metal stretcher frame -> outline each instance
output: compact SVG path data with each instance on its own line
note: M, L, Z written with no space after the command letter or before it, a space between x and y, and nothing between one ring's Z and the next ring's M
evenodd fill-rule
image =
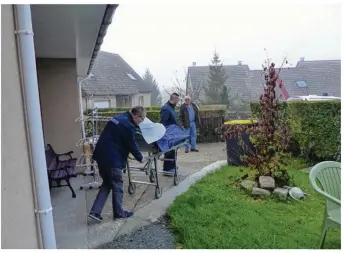
M151 185L155 186L155 195L156 199L160 198L162 194L162 189L159 184L158 174L163 174L164 172L158 170L157 162L158 158L161 161L175 161L176 167L173 177L174 178L173 182L175 186L179 184L180 178L178 174L177 157L177 149L185 145L189 141L186 140L179 144L174 146L167 151L163 152L159 151L156 143L148 144L143 140L141 133L137 132L135 137L140 137L142 138L136 138L137 143L141 152L148 152L147 163L142 167L130 167L129 160L135 160L131 158L128 159L126 169L123 173L128 172L129 185L128 186L128 194L134 194L136 190L136 184L140 184ZM149 181L151 182L139 181L133 180L130 171L138 171L145 172L145 174L149 176ZM160 158L163 154L171 151L175 151L175 159Z

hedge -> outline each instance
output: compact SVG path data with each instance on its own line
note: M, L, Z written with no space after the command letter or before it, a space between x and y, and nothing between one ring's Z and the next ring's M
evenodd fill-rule
M131 107L116 107L112 108L100 108L99 107L98 112L112 113L117 112L121 112L130 111L131 109ZM152 106L148 107L145 107L146 111L160 111L161 107L162 106ZM89 109L84 112L86 115L91 113L92 111L92 109Z
M334 160L340 151L340 135L341 105L340 101L322 101L300 102L296 102L281 102L279 105L279 113L282 114L281 120L288 124L291 130L292 138L296 143L296 145L300 150L302 155L310 161L310 162L315 163L325 160ZM251 110L254 117L259 119L260 113L260 108L258 103L251 103Z
M226 111L222 109L215 109L205 110L199 109L200 117L216 117L221 116L225 117ZM100 110L99 108L99 112L98 115L100 116L111 117L122 113L126 111L130 110L130 108L118 108L114 111L113 108L107 108L109 109L104 109ZM160 113L161 107L155 107L154 110L150 110L150 108L146 108L147 112L147 117L154 122L159 122L160 120ZM91 110L88 110L88 112L86 112L86 115L91 115ZM179 109L176 109L177 116L179 116Z
M197 130L199 135L198 142L215 142L220 140L220 135L217 133L218 129L216 128L221 128L224 118L226 111L221 109L211 110L204 110L200 109L200 116L202 119L202 128ZM130 108L118 108L117 111L107 109L107 111L103 110L104 111L99 111L98 116L111 117L121 114L125 111L130 110ZM154 122L160 122L160 111L161 107L158 107L159 110L147 110L147 117ZM102 130L105 126L107 122L105 121L100 121L97 126L98 128L98 134L100 134ZM86 126L87 137L91 135L92 123L87 121ZM177 115L179 120L179 109L176 109ZM222 118L221 123L219 123L218 116ZM91 115L90 110L87 115Z
M318 101L316 102L289 102L287 109L288 119L287 123L290 125L293 136L297 141L302 153L309 156L309 158L315 162L319 162L321 160L333 160L337 154L340 144L340 130L341 126L340 122L341 118L341 103L338 101Z

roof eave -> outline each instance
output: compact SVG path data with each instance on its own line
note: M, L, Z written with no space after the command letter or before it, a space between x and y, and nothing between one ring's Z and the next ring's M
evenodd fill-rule
M106 8L98 35L93 52L93 53L88 69L87 74L88 76L93 65L95 59L99 52L108 28L111 23L112 23L112 19L115 12L115 11L119 5L117 4L108 4L106 7Z

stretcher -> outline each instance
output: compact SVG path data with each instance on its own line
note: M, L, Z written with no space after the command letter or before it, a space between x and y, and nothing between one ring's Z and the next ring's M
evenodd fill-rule
M177 150L181 147L188 143L188 139L186 138L175 143L170 143L169 149L162 151L159 146L156 142L149 144L145 141L141 133L136 131L135 138L141 152L148 153L147 161L143 167L134 167L130 166L130 160L135 160L129 157L127 164L126 170L124 172L128 172L129 185L128 186L128 194L134 194L136 190L136 184L142 184L155 186L155 198L158 199L162 196L162 189L159 184L158 174L163 174L164 172L158 169L157 161L175 161L176 166L173 177L173 182L175 186L179 184L180 178L178 174L177 157ZM149 182L135 180L132 175L130 171L137 171L144 172L149 178ZM175 159L171 159L163 158L164 154L171 151L175 152Z

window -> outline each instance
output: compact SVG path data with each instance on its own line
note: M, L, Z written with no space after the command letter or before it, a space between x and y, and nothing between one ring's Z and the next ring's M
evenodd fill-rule
M305 81L296 81L296 83L297 87L301 88L305 88L308 87Z
M109 108L110 106L110 105L109 101L94 101L93 106L93 108L99 108L97 109L104 108Z
M144 106L144 96L140 96L139 99L139 104L140 106Z
M116 107L120 107L118 108L125 107L130 107L131 105L131 98L129 96L125 95L119 95L117 96L116 97Z
M132 74L128 73L126 73L129 78L133 80L137 80L136 79Z

